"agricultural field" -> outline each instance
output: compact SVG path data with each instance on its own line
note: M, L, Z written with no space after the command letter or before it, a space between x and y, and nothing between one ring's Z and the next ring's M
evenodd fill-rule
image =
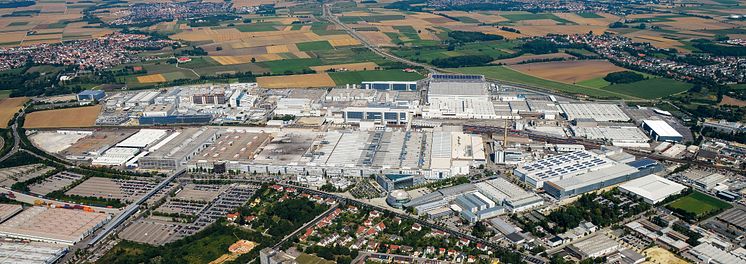
M271 76L257 77L257 82L260 87L272 89L273 88L315 88L334 87L336 83L327 73L318 73L316 74L286 75L284 76Z
M0 46L22 46L41 43L56 43L66 40L85 39L96 38L110 33L115 30L104 27L93 26L83 21L83 9L95 5L95 2L78 0L72 1L37 1L31 6L0 10L3 14L0 18L0 25L3 29L3 34L0 34Z
M383 70L381 71L361 71L337 72L329 73L329 75L337 85L354 84L359 84L364 81L415 81L424 78L424 76L418 73L405 72L401 70Z
M524 64L509 66L513 69L523 73L545 79L566 83L574 84L582 81L605 76L609 73L613 72L624 71L625 69L617 66L605 60L578 60L574 61L566 61L544 62Z
M22 107L29 99L25 97L19 97L15 98L6 98L0 99L0 127L6 127L10 120L13 118L14 114L18 112Z
M512 65L524 63L529 62L536 60L557 59L571 59L575 57L566 53L550 53L552 54L528 55L522 55L518 57L496 60L491 63L493 64L508 65Z
M700 220L704 218L730 208L733 206L728 203L697 191L678 199L668 204L667 207L675 212L686 214L691 219Z
M692 84L665 78L654 77L649 79L631 83L621 84L615 84L602 87L604 90L616 92L647 99L655 99L687 91L693 86Z
M313 70L317 72L334 71L360 71L375 70L380 66L373 62L361 62L359 63L336 64L332 65L315 66L309 67Z
M95 122L98 116L101 111L102 105L71 108L50 110L33 112L26 115L24 125L23 127L28 129L39 128L52 128L75 127L90 127L95 125Z
M448 70L455 72L467 74L479 74L484 75L488 78L497 80L501 80L544 88L570 94L577 94L600 98L612 98L635 99L640 99L636 97L595 88L576 85L563 83L555 81L540 78L525 74L507 67L501 66L483 66L481 67L470 67L450 69Z

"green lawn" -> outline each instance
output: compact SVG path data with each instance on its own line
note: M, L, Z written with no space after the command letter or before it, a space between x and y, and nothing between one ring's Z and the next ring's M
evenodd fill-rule
M296 45L300 51L306 51L325 50L329 50L333 49L333 48L329 42L325 40L320 41L306 42L301 43L297 43Z
M599 15L595 13L589 12L580 12L582 13L577 13L577 15L582 17L585 18L604 18L604 17Z
M675 200L666 206L675 210L680 210L695 215L697 219L701 219L715 213L732 207L732 205L728 203L697 191L694 191L693 193Z
M647 99L652 99L659 98L689 90L694 85L687 83L665 78L652 78L632 83L622 84L614 84L601 88L604 90L616 92L636 97Z
M600 77L596 78L582 81L576 83L577 85L595 88L603 88L608 86L612 84L607 81L602 78L604 77Z
M480 74L493 79L502 80L529 85L552 90L573 94L583 94L594 97L601 98L614 98L635 99L634 97L601 89L576 85L567 84L539 78L521 73L506 67L500 66L484 66L480 67L471 67L448 69L455 72L470 74Z
M354 84L359 84L364 81L415 81L424 78L423 76L417 73L411 73L396 69L391 70L369 71L338 72L329 73L330 77L334 80L337 85Z
M254 32L273 31L277 31L277 28L275 28L274 24L266 23L263 23L259 24L251 24L235 25L236 29L242 32Z

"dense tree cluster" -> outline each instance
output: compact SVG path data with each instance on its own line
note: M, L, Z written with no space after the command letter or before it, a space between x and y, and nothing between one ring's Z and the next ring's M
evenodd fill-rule
M453 68L475 66L481 66L493 61L492 57L485 55L466 55L462 56L457 56L445 58L432 59L431 63L435 66L445 68Z
M499 35L486 34L481 32L464 31L460 31L452 31L447 34L450 38L463 43L482 41L488 41L501 40L505 38Z
M542 39L535 39L526 42L520 46L521 51L525 53L538 54L542 54L557 53L559 49L558 45L548 40Z
M643 75L636 72L630 71L622 71L618 72L613 72L606 75L603 79L613 84L626 83L631 83L641 81L645 79Z

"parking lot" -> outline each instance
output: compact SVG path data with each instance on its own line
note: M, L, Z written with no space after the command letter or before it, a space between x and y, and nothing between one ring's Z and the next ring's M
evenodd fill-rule
M0 185L9 187L17 182L21 182L29 180L54 170L54 168L40 164L33 164L31 165L27 165L0 169Z
M75 195L87 197L95 197L111 199L116 199L127 202L132 201L145 194L149 191L154 188L157 183L153 181L145 180L130 180L96 177L92 177L66 192L67 195ZM165 188L155 195L154 200L158 200L165 193L164 190L170 189L173 185Z
M35 194L42 195L46 195L50 193L61 189L74 183L74 182L83 178L83 175L73 173L69 172L61 172L49 177L38 183L29 186L30 191Z
M186 232L184 230L184 224L177 223L152 219L140 219L129 226L120 233L120 238L140 243L144 243L154 245L162 245L179 239L186 236Z

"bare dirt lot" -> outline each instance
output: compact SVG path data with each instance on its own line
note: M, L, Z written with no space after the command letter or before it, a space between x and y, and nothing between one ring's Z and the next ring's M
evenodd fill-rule
M53 110L41 111L31 113L26 116L24 128L51 128L74 127L89 127L93 126L101 110L102 105L95 105L97 106L92 106Z
M672 253L662 248L656 246L648 249L642 253L650 260L643 263L651 263L672 264L684 264L689 263L681 259Z
M731 97L724 95L722 101L718 104L721 105L728 105L742 107L746 107L746 101L741 100Z
M524 64L510 66L514 69L526 74L546 79L567 83L572 83L604 76L609 73L627 70L611 63L605 60L582 60L580 61L567 61L547 62Z

